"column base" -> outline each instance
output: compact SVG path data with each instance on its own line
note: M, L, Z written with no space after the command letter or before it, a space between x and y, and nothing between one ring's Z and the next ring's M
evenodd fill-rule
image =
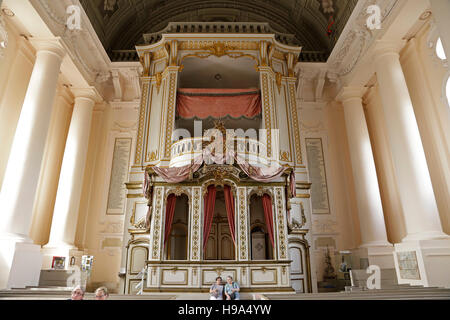
M23 288L30 286L38 286L42 261L42 256L40 252L41 247L32 243L26 242L20 242L15 239L4 239L0 239L0 289Z
M52 266L54 256L55 257L64 257L65 259L64 266L63 270L69 270L72 266L76 266L81 267L81 261L84 251L81 251L77 248L72 246L54 247L49 247L45 246L47 247L43 247L41 251L43 256L42 265L42 270L54 269L54 266Z
M394 269L395 267L393 256L394 246L388 243L384 243L386 244L380 245L372 246L368 244L360 246L359 248L351 250L354 257L352 260L352 267L355 269L365 269L371 265L375 265L380 267L380 269Z
M442 240L420 240L404 242L395 245L394 259L397 276L399 284L422 285L426 287L443 287L450 288L450 240L446 239Z

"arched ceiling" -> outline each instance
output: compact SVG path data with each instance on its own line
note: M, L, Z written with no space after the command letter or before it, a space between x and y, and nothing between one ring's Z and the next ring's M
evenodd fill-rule
M146 33L152 33L160 31L166 27L169 22L267 22L276 32L294 34L299 45L303 47L303 51L314 51L323 52L328 56L336 43L358 0L80 0L82 5L107 52L111 55L112 50L132 50L136 44L143 43L142 35ZM331 14L335 22L332 27L333 32L330 37L327 33Z

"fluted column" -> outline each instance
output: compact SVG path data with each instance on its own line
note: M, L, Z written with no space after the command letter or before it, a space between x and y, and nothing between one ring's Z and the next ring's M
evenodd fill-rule
M33 204L36 192L52 110L60 68L65 51L57 39L47 40L32 39L33 43L37 51L36 58L13 141L0 196L0 217L1 221L0 230L0 289L6 287L24 287L38 284L41 262L40 247L33 244L29 237L29 233L32 220Z
M87 155L91 123L94 105L99 99L99 95L93 87L86 89L72 89L75 98L75 102L63 158L52 222L49 243L45 246L48 248L57 248L76 249L74 243L77 225L79 207L80 203L84 173Z
M450 59L450 0L430 0L431 7L433 18L436 22L446 55L447 59Z
M28 234L30 229L34 199L37 187L44 150L52 112L53 102L55 96L57 81L64 52L64 50L57 40L34 40L34 44L37 49L37 56L16 130L0 195L1 219L1 233L6 233L15 238L27 242L31 242Z
M343 89L339 96L339 100L343 103L348 140L353 174L362 242L360 247L381 246L391 246L388 242L379 187L372 149L362 102L362 96L364 92L364 88L350 88L348 87Z
M443 232L429 173L422 143L417 124L411 100L399 59L399 46L393 43L379 42L377 48L375 64L385 118L388 138L396 174L398 180L400 197L404 211L407 236L403 240L414 240L447 238Z

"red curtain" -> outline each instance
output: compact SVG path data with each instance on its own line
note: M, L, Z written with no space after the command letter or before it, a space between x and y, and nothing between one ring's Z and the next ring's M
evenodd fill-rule
M168 197L166 207L165 231L164 240L164 246L165 246L170 234L173 220L176 202L176 198L175 194L170 194Z
M254 89L180 89L177 95L177 105L176 109L179 116L183 118L192 118L196 117L202 119L210 117L217 118L222 118L228 115L234 118L238 118L243 116L247 118L252 118L261 113L261 100L260 93Z
M203 240L203 249L205 249L209 236L211 228L213 218L214 214L215 201L216 197L216 188L214 185L210 185L207 189L207 194L205 195L204 202L204 217Z
M234 201L230 186L226 185L224 187L224 192L225 200L227 215L228 220L231 234L234 244L236 245L235 238L235 228L234 211L235 213Z
M265 220L269 235L272 246L274 247L274 241L273 226L273 222L272 203L271 198L268 194L264 194L262 198Z

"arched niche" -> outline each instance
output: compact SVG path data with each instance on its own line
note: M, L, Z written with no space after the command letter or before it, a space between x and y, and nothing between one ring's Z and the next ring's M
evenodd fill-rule
M165 254L166 260L188 260L189 235L189 199L186 194L182 193L176 199L175 210L170 234L165 247Z
M217 184L216 187L217 188L213 219L209 236L204 253L204 260L236 260L236 249L234 244L232 238L227 215L224 192L224 184ZM233 195L235 206L234 220L236 226L236 197L234 193ZM224 183L227 185L233 189L233 185L230 183ZM208 183L203 186L206 187L214 183Z
M250 254L251 260L270 260L274 259L274 249L271 243L264 215L264 212L262 200L262 194L260 195L255 193L251 194L249 199L250 225Z

